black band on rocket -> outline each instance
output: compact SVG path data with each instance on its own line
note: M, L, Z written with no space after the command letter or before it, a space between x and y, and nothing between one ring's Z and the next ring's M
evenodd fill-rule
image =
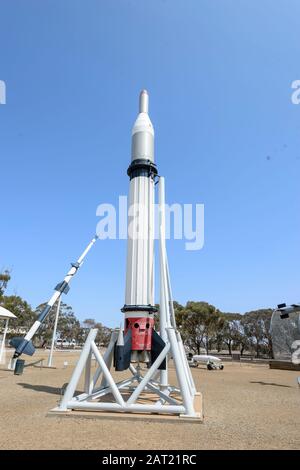
M130 180L136 177L143 176L144 176L148 177L157 175L158 173L156 165L151 161L146 159L135 159L130 165L127 171L127 173L130 178Z
M152 305L127 305L125 304L121 310L122 312L141 311L147 311L150 313L154 313L158 311L158 308Z
M56 285L55 290L62 293L67 294L69 292L70 288L69 284L65 281L64 281L60 282L60 283Z

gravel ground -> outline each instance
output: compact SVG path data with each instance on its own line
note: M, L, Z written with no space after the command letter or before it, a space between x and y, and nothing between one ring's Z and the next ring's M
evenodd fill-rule
M201 424L137 421L109 419L91 419L55 417L47 417L47 412L58 404L62 385L68 382L78 356L77 352L56 352L54 359L57 369L51 369L32 367L25 368L23 376L16 376L11 372L0 369L0 449L171 449L296 449L300 449L300 390L295 380L300 372L271 370L265 365L253 365L233 363L225 363L224 371L208 371L204 368L191 369L198 389L203 394L205 419ZM170 369L170 381L175 381L175 372L171 364ZM34 360L38 357L46 357L46 353L38 352ZM64 368L63 361L68 361L68 366ZM31 357L28 362L34 361Z

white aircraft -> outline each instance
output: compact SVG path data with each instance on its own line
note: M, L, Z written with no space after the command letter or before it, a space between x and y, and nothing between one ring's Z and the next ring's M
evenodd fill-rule
M198 367L198 365L202 363L206 364L208 370L217 370L215 369L223 370L224 366L220 358L210 355L194 355L189 357L189 362L191 366Z

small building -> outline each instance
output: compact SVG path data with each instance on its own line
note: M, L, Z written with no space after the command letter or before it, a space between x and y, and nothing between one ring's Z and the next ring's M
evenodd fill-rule
M0 322L2 323L3 319L4 321L4 331L2 336L2 340L0 346L0 364L2 361L2 357L4 352L6 335L7 335L9 320L17 318L13 313L1 306L0 307Z

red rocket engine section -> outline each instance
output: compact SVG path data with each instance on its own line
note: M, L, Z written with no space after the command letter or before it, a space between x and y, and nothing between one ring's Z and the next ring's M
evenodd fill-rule
M154 318L144 318L137 317L133 318L127 318L126 320L125 335L130 328L131 332L132 338L132 343L131 350L136 350L141 351L145 350L150 351L152 344L152 335L154 324Z

